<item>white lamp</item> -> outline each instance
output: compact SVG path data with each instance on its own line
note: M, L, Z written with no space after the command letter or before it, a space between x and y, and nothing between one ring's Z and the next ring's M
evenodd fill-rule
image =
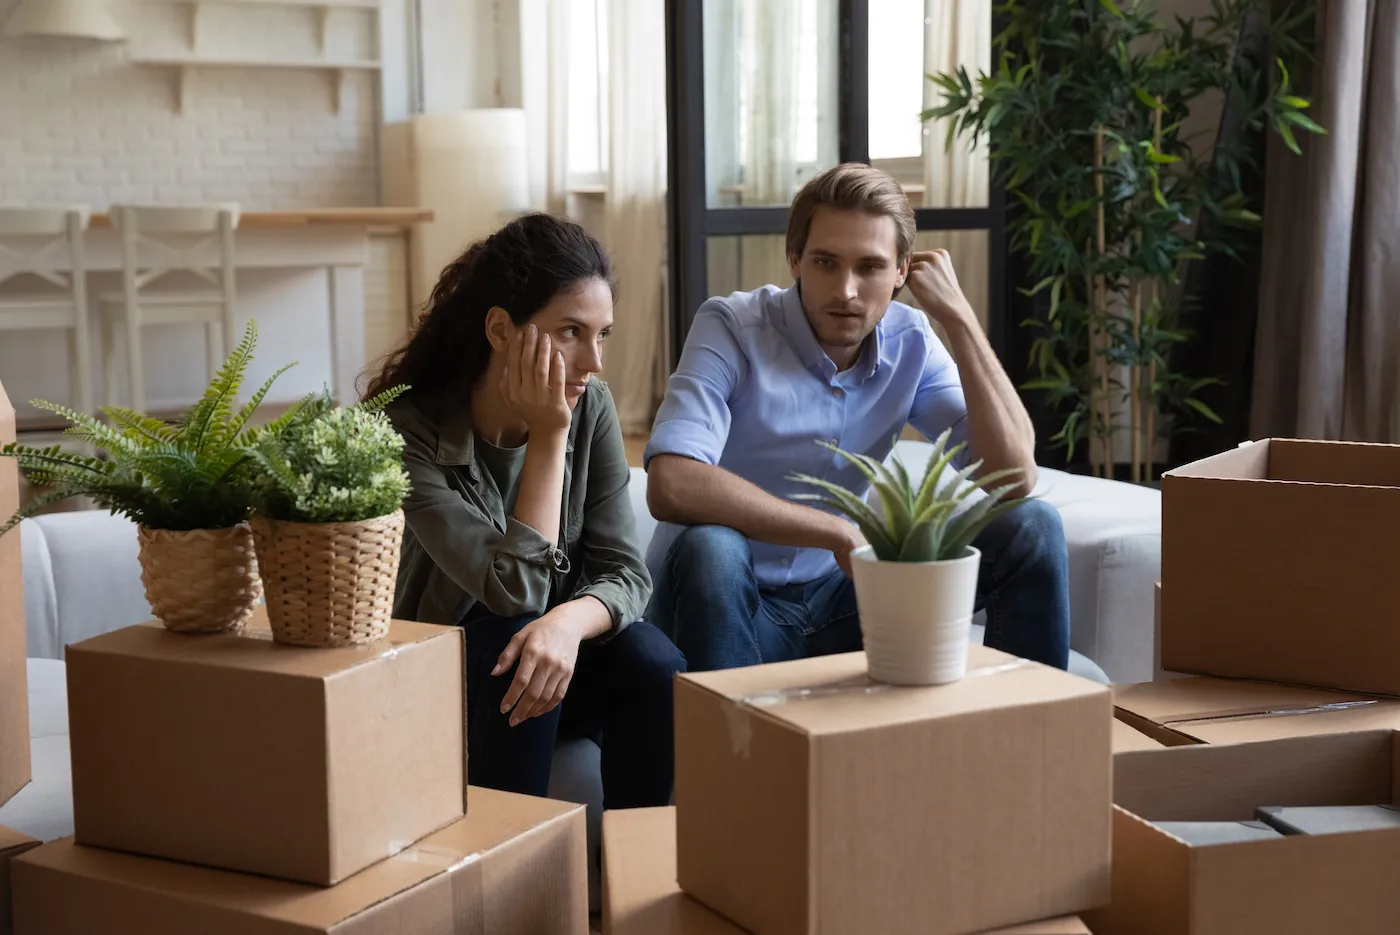
M21 0L19 5L6 22L4 32L8 36L28 37L33 36L76 38L106 41L118 41L126 39L126 34L107 9L103 0Z

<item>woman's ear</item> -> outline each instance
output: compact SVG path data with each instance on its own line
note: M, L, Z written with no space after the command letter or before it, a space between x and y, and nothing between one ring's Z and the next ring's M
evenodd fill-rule
M488 340L494 350L501 353L505 352L508 346L511 335L515 332L516 328L508 312L497 305L489 310L485 322L485 331Z

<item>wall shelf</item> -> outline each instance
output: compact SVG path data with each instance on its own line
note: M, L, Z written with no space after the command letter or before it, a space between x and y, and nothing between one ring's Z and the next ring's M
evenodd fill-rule
M311 70L326 71L333 79L332 91L337 115L341 112L345 94L345 85L349 74L355 72L376 71L381 67L377 60L324 60L318 59L286 60L180 55L136 57L130 61L141 66L169 68L175 72L177 80L176 93L177 112L184 113L188 99L188 78L190 71L198 69L246 69Z

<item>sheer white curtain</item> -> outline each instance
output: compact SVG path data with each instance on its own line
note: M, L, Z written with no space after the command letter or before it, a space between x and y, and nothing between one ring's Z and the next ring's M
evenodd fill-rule
M608 15L609 70L609 148L604 240L616 265L620 285L614 334L607 349L604 375L611 385L625 432L647 431L664 387L664 352L666 307L663 295L665 259L667 158L666 134L664 5L653 0L610 0Z
M532 204L536 209L574 217L605 243L615 264L620 285L615 328L604 357L604 374L615 397L624 432L647 431L664 385L666 320L663 284L665 257L666 138L664 5L650 0L590 0L587 10L579 0L522 0L522 96L527 118ZM570 120L580 137L593 135L594 125L580 126L578 120L592 121L603 136L604 160L591 158L587 166L577 165L582 147L571 145ZM572 83L592 79L600 83L599 98L585 111L570 94ZM579 75L580 67L589 68L596 61L598 74Z
M992 30L989 0L924 0L924 74L953 72L960 64L973 76L990 69ZM924 125L922 207L969 207L986 205L988 196L989 166L984 150L973 150L966 138L955 139L951 149L945 149L946 122L941 121ZM989 247L988 235L981 230L921 233L916 242L916 250L939 246L949 251L961 285L984 324L987 316ZM924 81L924 108L935 106L943 101L933 83Z

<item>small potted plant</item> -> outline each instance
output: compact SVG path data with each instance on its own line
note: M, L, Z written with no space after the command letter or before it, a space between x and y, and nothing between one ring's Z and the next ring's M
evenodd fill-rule
M261 437L255 453L261 467L251 525L266 594L268 615L275 641L304 646L337 646L372 642L387 635L396 583L404 520L401 505L410 487L401 456L403 441L381 409L407 388L399 387L349 408L332 408L329 393L304 400L294 419Z
M1020 472L1012 468L972 479L981 466L980 460L954 473L948 469L964 446L960 444L946 450L948 431L937 440L925 474L916 487L897 455L890 468L871 457L848 452L821 441L821 445L854 464L872 483L879 509L844 487L801 473L791 479L820 488L822 493L796 495L796 499L818 502L846 516L857 525L869 544L853 552L851 565L870 677L896 684L933 685L956 681L965 675L970 624L974 609L981 553L970 544L987 525L1022 502L1007 497L1017 484L993 485ZM970 500L979 489L987 496Z
M101 458L64 450L58 445L40 448L10 442L0 454L15 458L30 482L47 490L24 506L0 529L1 534L55 502L80 495L137 523L143 585L154 613L169 630L191 633L237 631L246 624L262 594L253 542L248 522L255 465L250 449L262 432L278 426L251 427L250 420L284 367L267 380L246 404L235 410L236 398L255 346L256 326L250 321L241 342L209 384L201 399L173 425L120 406L101 409L109 422L39 399L33 405L61 415L72 424L64 434L102 454Z

